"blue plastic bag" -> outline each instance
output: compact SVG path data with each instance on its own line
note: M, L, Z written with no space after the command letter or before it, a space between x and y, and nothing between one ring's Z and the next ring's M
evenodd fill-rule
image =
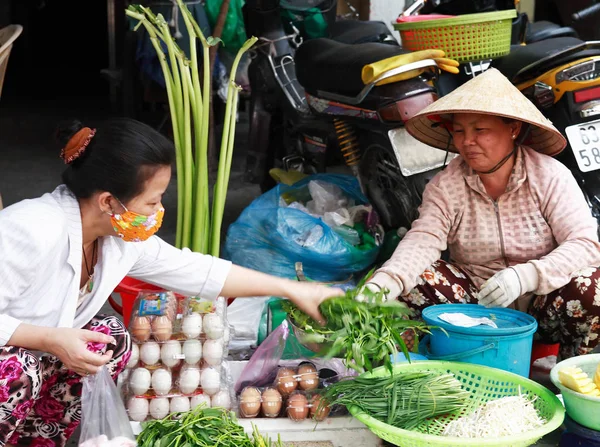
M321 281L335 281L346 280L354 273L363 271L375 262L379 248L374 244L363 243L357 246L353 245L319 218L299 209L288 207L282 204L282 196L288 203L296 199L300 202L312 199L308 190L308 183L314 180L335 185L341 189L348 198L353 200L356 205L367 204L367 199L361 192L357 181L353 176L324 174L318 174L306 178L290 186L281 184L254 200L242 213L236 222L229 227L224 249L224 257L239 265L282 277L296 278L295 263L302 261L304 272L309 279Z

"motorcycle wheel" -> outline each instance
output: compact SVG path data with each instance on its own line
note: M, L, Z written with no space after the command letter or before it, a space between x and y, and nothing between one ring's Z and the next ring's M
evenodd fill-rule
M421 176L406 177L402 174L392 147L386 137L378 135L369 135L363 139L365 148L359 166L359 172L361 183L369 200L379 214L382 224L386 230L402 227L409 229L412 223L418 216L418 208L421 202L426 180Z

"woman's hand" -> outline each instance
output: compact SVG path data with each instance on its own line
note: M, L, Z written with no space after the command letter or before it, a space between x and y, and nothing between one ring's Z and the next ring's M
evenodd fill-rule
M477 297L479 304L489 307L498 307L503 308L507 307L515 301L522 293L520 279L515 269L511 268L506 268L493 276L483 284Z
M402 294L403 289L398 282L385 272L379 272L369 279L365 285L356 296L355 299L361 302L368 301L371 295L375 294L383 290L385 291L384 300L395 300ZM371 293L364 293L364 289L368 289Z
M116 340L112 336L101 333L83 329L63 328L52 328L49 333L49 337L45 346L45 350L59 358L67 369L71 370L83 376L90 374L95 374L101 366L102 366L112 359L113 351L109 351L102 355L88 350L88 343L116 344Z
M294 282L289 291L286 295L297 307L311 317L321 325L325 325L325 320L319 311L319 305L326 299L338 296L342 296L345 294L341 289L329 287L319 283Z

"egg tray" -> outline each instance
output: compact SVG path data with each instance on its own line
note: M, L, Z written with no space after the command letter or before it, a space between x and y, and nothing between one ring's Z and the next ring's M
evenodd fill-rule
M329 408L320 410L319 414L315 414L318 409L315 400L320 398L320 390L332 382L338 380L338 376L330 376L325 379L321 379L315 365L311 362L301 362L296 368L284 367L279 367L273 385L269 387L261 387L247 386L240 393L238 399L239 417L244 418L252 418L260 416L271 418L287 415L292 421L301 421L309 417L318 421L325 419L331 413Z
M179 298L172 292L140 292L134 303L134 309L128 327L134 341L141 343L149 341L160 342L165 342L173 339L182 341L188 339L218 339L224 337L229 329L226 318L226 303L224 298L218 298L215 302L192 297Z
M241 393L238 400L238 414L240 418L255 418L259 417L272 418L283 417L287 416L290 420L298 422L310 418L316 421L321 421L328 417L331 409L329 407L319 408L320 394L318 389L310 391L295 391L287 396L282 396L274 387L266 387L262 389L255 387L246 387Z
M209 367L201 369L195 366L188 366L178 369L159 368L153 371L143 367L124 371L121 378L123 382L122 391L123 396L142 397L146 398L159 397L192 396L200 392L211 396L217 393L220 389L232 387L227 379L228 373L225 362L217 368Z
M176 340L171 340L160 343L151 341L138 345L133 342L131 356L125 368L133 368L140 366L153 370L161 367L176 368L182 365L213 366L218 366L227 357L228 353L227 347L228 343L227 339L222 338L217 340L205 340L204 342L196 339L182 341Z
M153 396L149 397L141 396L133 396L128 398L125 403L128 416L131 421L139 422L162 419L171 413L182 412L188 411L201 405L205 407L220 407L232 409L232 403L233 399L231 388L221 388L219 391L211 396L203 393L197 393L191 396L183 396L179 395L167 396Z

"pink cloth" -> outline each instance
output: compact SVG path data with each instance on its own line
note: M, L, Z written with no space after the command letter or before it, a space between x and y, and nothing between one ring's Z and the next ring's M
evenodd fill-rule
M467 273L478 287L496 273L510 266L528 262L534 265L539 275L538 288L532 292L538 295L547 294L567 284L575 272L583 268L600 265L600 246L597 233L597 222L592 216L582 193L570 171L557 160L522 146L518 152L516 161L505 193L495 202L488 195L479 176L459 157L451 161L447 168L434 177L425 189L419 217L391 257L378 271L385 272L403 285L403 294L408 294L416 285L420 274L441 256L441 252L449 248L451 260Z

